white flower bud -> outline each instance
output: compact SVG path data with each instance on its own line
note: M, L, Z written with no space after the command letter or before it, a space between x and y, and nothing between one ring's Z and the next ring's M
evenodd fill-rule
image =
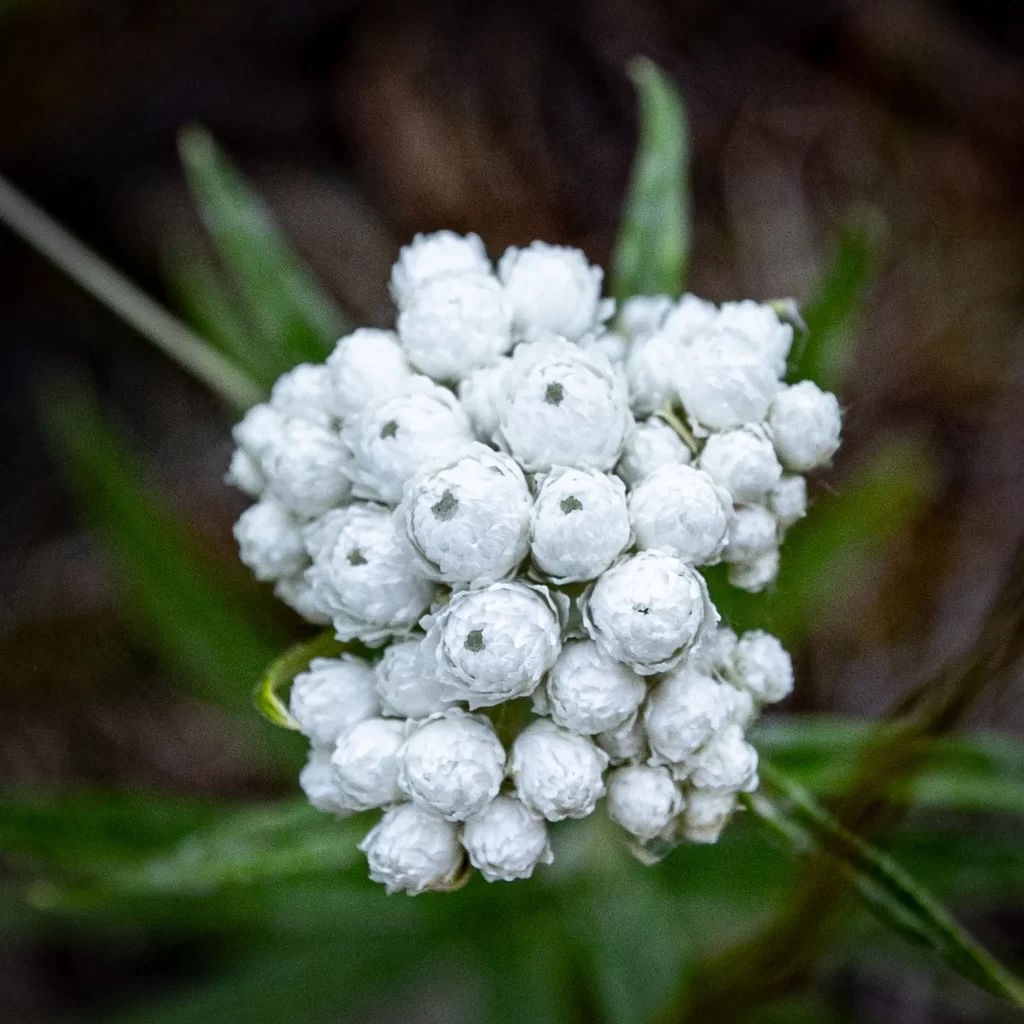
M679 559L661 551L645 551L625 559L598 579L581 600L583 623L588 635L610 656L631 666L641 675L650 675L671 669L703 635L717 624L719 616L710 599L703 578Z
M689 448L670 425L655 415L645 421L638 423L626 442L622 456L615 470L630 488L634 488L656 470L667 464L689 464L692 456Z
M534 563L539 570L558 584L592 579L603 573L632 542L625 488L621 480L596 470L556 467L543 478L529 519L530 543Z
M232 429L232 435L237 446L246 453L258 464L264 453L280 436L286 418L268 403L259 403L248 410L243 417Z
M763 420L780 385L770 364L736 331L724 330L696 337L687 348L685 361L677 368L674 378L678 395L689 417L700 428L712 431L728 429Z
M709 675L721 675L731 671L733 657L738 641L736 632L727 626L719 625L716 629L707 633L698 647L692 650L687 657L686 665L696 671Z
M348 817L355 813L345 802L334 778L331 765L333 746L324 747L312 745L309 750L307 762L299 773L299 784L311 805L318 810L342 817Z
M609 470L616 464L633 423L622 379L603 356L596 352L586 353L562 340L547 340L519 346L513 353L508 396L502 410L500 432L505 444L527 472L545 471L556 465Z
M623 367L628 353L628 342L618 333L603 331L584 335L577 343L581 351L596 353L607 359L613 367Z
M400 765L399 753L405 737L405 724L399 720L371 717L354 724L339 736L331 761L333 776L337 790L346 806L358 811L383 807L399 801L404 797L398 785Z
M336 426L346 411L339 397L333 372L327 365L304 363L296 366L279 377L273 386L271 394L271 406L287 418L298 418L309 419L328 427Z
M728 724L713 736L706 745L689 759L687 765L690 783L696 788L735 792L752 792L758 787L758 755L756 749L745 741L742 728L736 724Z
M646 694L645 681L627 666L603 653L592 640L578 640L566 643L548 675L546 685L551 717L558 725L586 735L604 732L620 726L636 713Z
M414 896L429 889L443 889L451 885L461 870L464 858L458 839L457 827L428 809L416 804L403 804L388 810L358 846L367 856L370 879L384 884L388 893L403 891Z
M651 764L677 764L683 762L727 724L734 709L730 688L710 677L684 666L665 678L651 692L644 708L644 722L652 753Z
M777 580L781 559L779 550L775 548L764 552L749 561L730 564L728 568L727 577L730 585L750 593L759 593Z
M491 442L499 431L501 411L506 400L512 363L511 358L503 357L492 365L473 370L459 382L458 391L459 399L470 421L473 431L478 439L485 442Z
M275 501L266 498L246 508L234 525L233 532L239 547L239 555L243 563L250 568L256 578L262 581L276 580L300 571L306 563L300 528L288 511Z
M677 337L662 330L638 339L632 345L626 360L625 367L630 405L636 415L644 417L658 410L671 400L675 390L675 379L687 360L684 347Z
M558 610L547 589L516 582L507 582L453 594L450 601L433 618L424 641L424 657L432 660L442 695L449 700L467 701L471 708L495 705L511 699L530 695L558 656L561 646Z
M684 818L683 836L691 843L710 844L716 843L736 808L736 797L734 793L722 793L711 790L693 790L688 795Z
M724 554L724 560L731 563L749 564L761 556L776 550L778 546L778 531L776 519L763 505L746 505L735 508L728 529L728 540Z
M346 501L351 491L346 452L336 432L320 423L307 419L285 419L280 433L263 452L261 465L269 489L279 501L301 518L313 518Z
M828 463L840 445L841 413L838 401L834 394L822 391L811 381L805 380L784 389L775 397L767 416L767 425L780 460L789 471L807 472Z
M513 304L516 327L523 331L534 328L555 332L571 340L577 340L611 313L600 300L603 271L589 263L585 255L578 249L535 241L524 249L509 247L500 259L497 270Z
M415 378L406 357L393 332L370 328L361 328L340 339L325 362L332 374L343 418L377 406L404 392Z
M398 318L397 328L401 343L414 367L436 380L456 381L474 369L492 364L512 347L512 307L502 287L493 277L475 272L436 276L413 290Z
M317 526L317 530L306 538L307 549L316 553L308 575L318 601L330 613L339 639L359 638L365 643L376 643L388 636L408 631L428 607L433 594L433 584L417 573L404 543L396 532L391 513L378 505L354 505L323 519Z
M787 361L793 338L793 329L791 325L780 321L776 312L771 306L750 300L726 302L721 305L717 320L718 327L736 330L744 336L755 350L771 365L777 377L782 378L786 372Z
M276 597L307 621L319 625L327 625L331 623L331 616L319 600L304 571L280 579L276 582L274 592Z
M525 728L513 743L510 760L510 770L519 799L530 809L551 821L589 816L605 790L602 776L608 761L607 755L589 739L562 728L545 719L539 719Z
M446 709L448 703L441 698L437 679L423 656L421 636L409 640L391 643L385 650L383 656L376 666L376 686L382 715L421 720Z
M292 684L289 703L292 717L297 721L302 732L316 745L333 745L342 733L351 726L376 714L377 706L373 669L368 662L347 653L337 658L313 658L306 671L296 675Z
M746 730L758 717L760 710L752 695L748 691L740 689L730 683L725 683L732 706L729 718L729 724L738 726L742 730Z
M594 739L597 744L609 757L611 763L618 764L628 761L639 761L646 755L646 739L640 714L636 712L622 724L612 729L596 735Z
M607 784L607 812L610 819L643 842L653 840L668 827L684 806L682 794L666 768L646 765L628 765L616 769L609 773Z
M778 483L783 473L771 442L762 426L752 424L709 436L697 464L718 484L727 490L736 505L762 501Z
M553 859L545 823L531 812L515 797L499 795L483 810L466 821L461 839L471 862L488 882L529 878L537 864L550 864Z
M532 498L523 472L511 457L476 443L445 463L433 463L407 482L396 516L424 575L435 580L451 583L499 580L513 574L528 553Z
M232 453L228 470L224 478L225 483L239 490L248 496L254 498L259 498L262 494L266 484L265 478L257 460L242 448L236 448Z
M396 305L402 310L416 288L437 277L450 274L472 272L485 276L490 274L491 266L480 238L475 234L461 235L445 230L430 234L417 234L409 245L403 246L391 272L390 290Z
M679 463L670 463L656 470L635 486L629 498L629 514L639 549L664 549L689 564L713 564L719 560L726 543L730 522L731 502L726 491L716 485L708 474L691 466Z
M620 331L631 341L655 333L661 326L673 305L672 301L667 295L656 295L654 296L634 296L625 300L620 307L616 322L616 328Z
M458 709L451 709L425 722L409 735L400 753L399 786L412 800L427 805L450 821L463 821L483 810L499 792L505 771L505 751L489 721L481 716L470 715Z
M785 531L805 516L807 511L807 488L805 478L799 475L785 475L774 486L768 496L768 507L777 518L780 530Z
M733 669L730 677L735 686L748 690L760 703L775 703L785 698L793 689L794 676L791 658L777 638L761 630L751 630L740 637L733 659Z
M404 483L427 462L458 455L474 441L468 418L453 393L420 377L415 390L398 396L348 422L341 434L351 457L352 492L358 497L377 499L393 505L401 500Z
M715 329L717 325L718 310L714 303L701 299L694 295L687 293L668 311L662 324L661 329L672 337L687 345L697 337Z

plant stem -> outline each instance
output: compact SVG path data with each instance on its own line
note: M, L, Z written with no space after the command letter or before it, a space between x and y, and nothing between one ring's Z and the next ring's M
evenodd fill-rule
M0 175L0 221L63 271L83 288L228 403L243 411L263 398L259 387L209 344L71 234Z

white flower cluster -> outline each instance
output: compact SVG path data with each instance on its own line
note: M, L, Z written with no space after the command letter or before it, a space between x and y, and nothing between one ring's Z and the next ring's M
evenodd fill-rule
M758 630L739 636L722 626L699 568L725 561L733 584L755 592L775 579L783 534L806 513L805 472L827 463L840 443L837 399L809 382L782 383L793 332L768 305L647 297L627 301L611 332L612 303L601 298L602 273L577 250L539 243L507 250L494 270L478 237L439 231L403 248L390 280L398 312L396 332L361 328L341 340L323 365L297 366L236 426L229 480L256 500L234 528L243 561L308 621L332 626L339 640L385 648L378 660L317 659L293 682L290 712L312 744L300 782L312 805L340 816L380 808L384 814L362 843L372 876L394 892L454 887L472 864L488 880L524 878L551 858L547 822L588 816L605 797L608 815L643 848L716 840L742 794L757 787L757 755L743 734L763 705L785 698L793 685L791 660L776 639Z

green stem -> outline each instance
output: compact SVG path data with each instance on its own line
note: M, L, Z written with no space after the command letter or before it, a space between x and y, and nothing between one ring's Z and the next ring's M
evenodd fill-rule
M261 400L263 396L259 387L205 341L72 235L0 175L0 221L63 271L84 289L231 405L243 410Z

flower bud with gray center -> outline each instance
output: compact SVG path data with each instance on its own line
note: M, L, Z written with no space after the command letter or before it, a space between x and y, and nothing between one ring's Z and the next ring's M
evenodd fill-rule
M315 744L331 745L336 742L340 734L352 725L376 714L378 710L373 668L368 662L349 654L343 654L336 658L313 658L305 672L296 675L292 684L289 701L291 715L297 721L302 732Z
M607 811L610 819L641 841L653 840L666 829L681 811L684 805L682 794L667 768L647 765L628 765L616 769L609 773L607 781Z
M445 710L448 703L441 697L437 679L429 663L423 658L422 635L408 640L393 642L386 648L382 657L375 667L375 679L377 693L383 715L403 718L422 719Z
M668 464L690 464L692 457L690 450L671 426L657 416L653 416L637 425L626 441L621 459L614 470L630 488L634 488L656 470Z
M683 667L664 679L652 689L644 708L644 723L652 753L651 764L681 764L728 723L734 707L729 687L688 667Z
M347 453L336 431L310 419L284 419L281 431L264 450L261 459L261 468L270 491L277 499L297 516L304 519L315 517L346 501L351 491Z
M443 230L433 233L416 235L412 242L402 247L397 261L391 270L390 289L392 297L400 310L404 308L416 289L437 277L452 274L474 273L485 277L490 275L492 269L481 240L477 234L459 235L451 231Z
M463 828L462 841L471 862L488 882L530 878L537 864L550 864L553 859L545 823L515 797L499 795L483 810L467 820Z
M782 471L772 444L763 427L758 424L749 424L742 427L712 435L708 439L698 461L699 468L705 471L715 483L729 492L734 503L743 504L763 501L781 479Z
M767 414L767 426L780 460L787 469L793 472L807 472L826 464L834 455L840 444L841 412L836 396L819 388L811 381L805 380L784 389L775 397Z
M363 720L350 727L339 736L331 761L335 785L345 804L355 810L367 810L386 806L401 801L403 794L398 784L400 765L399 753L405 738L405 724L399 720L374 717Z

